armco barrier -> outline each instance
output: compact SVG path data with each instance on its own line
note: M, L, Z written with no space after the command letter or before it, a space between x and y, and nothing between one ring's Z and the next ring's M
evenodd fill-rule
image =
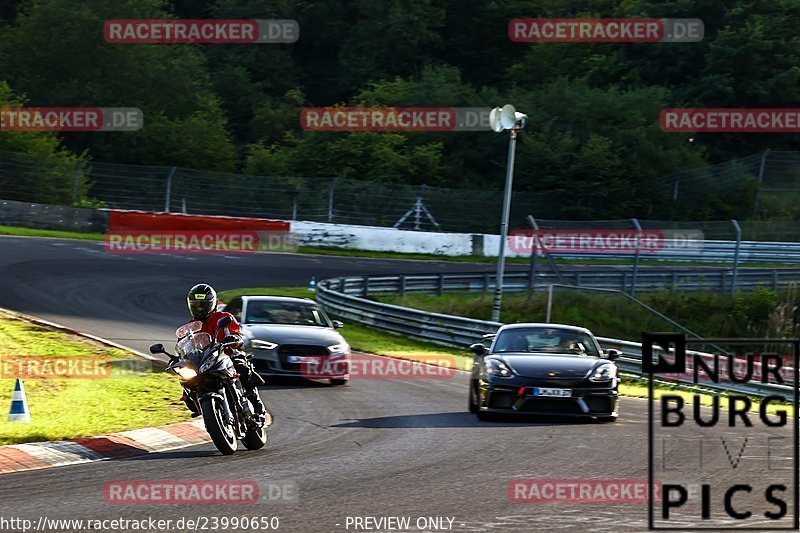
M292 225L286 221L264 219L184 214L155 213L139 211L129 211L111 210L108 214L109 230L113 231L130 230L165 231L197 230L236 231L263 231L288 233Z
M436 290L437 286L465 285L464 279L471 276L483 278L483 274L460 275L349 277L334 278L321 280L317 286L317 301L328 311L340 317L423 341L466 350L469 345L481 341L483 334L495 333L502 323L428 312L421 310L376 302L365 298L369 294L386 294L407 291L425 291ZM638 378L642 378L642 348L640 343L618 339L597 337L603 349L614 348L624 352L617 364L622 371ZM703 383L704 388L740 392L762 397L774 394L790 397L792 393L791 387L783 385L752 383L741 385ZM674 380L676 384L692 387L691 383L684 380ZM690 351L689 354L709 355L702 352ZM460 282L450 283L451 278L461 278Z
M426 274L363 277L359 276L337 278L330 280L331 286L344 293L365 296L372 294L401 294L407 291L421 291L439 293L446 291L493 291L496 277L494 272L480 272L478 273ZM529 290L533 284L538 288L557 283L583 287L613 289L625 292L630 291L633 280L630 270L597 266L578 268L561 267L558 272L539 269L532 280L527 271L507 271L504 278L504 292L519 292ZM650 267L639 270L635 289L640 292L663 290L686 291L726 291L731 287L732 275L731 270L699 267L690 268L664 267ZM737 284L738 290L751 290L757 287L764 287L777 290L800 283L800 269L739 269Z

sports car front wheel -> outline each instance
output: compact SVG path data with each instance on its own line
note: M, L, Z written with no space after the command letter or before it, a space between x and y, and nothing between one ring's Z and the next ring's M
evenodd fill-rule
M478 413L479 409L477 398L477 383L471 383L470 386L468 405L468 409L470 413Z

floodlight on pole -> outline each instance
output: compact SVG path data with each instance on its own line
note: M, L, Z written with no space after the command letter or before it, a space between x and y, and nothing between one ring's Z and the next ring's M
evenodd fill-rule
M500 237L494 298L492 310L492 320L496 322L500 321L500 315L505 265L505 255L507 242L512 190L514 165L517 134L526 126L528 115L516 111L513 105L508 104L502 107L497 107L491 110L489 117L490 128L497 133L508 130L510 135L506 175Z

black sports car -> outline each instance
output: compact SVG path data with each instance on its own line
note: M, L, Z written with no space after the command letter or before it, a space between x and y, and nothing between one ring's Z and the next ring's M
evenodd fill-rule
M488 419L497 413L515 413L588 417L595 417L604 421L614 421L618 415L618 385L616 360L622 353L612 349L603 351L590 331L584 328L564 325L528 323L502 326L495 335L485 337L492 342L488 349L484 343L473 344L470 348L475 355L469 390L469 410L482 420Z

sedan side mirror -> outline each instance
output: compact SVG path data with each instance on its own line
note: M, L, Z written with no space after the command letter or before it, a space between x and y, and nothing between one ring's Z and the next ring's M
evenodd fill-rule
M217 328L220 329L224 328L231 324L232 320L231 316L225 316L221 318L220 318L217 323Z
M614 361L618 359L623 355L622 351L615 349L611 348L606 350L605 351L605 358L609 360Z
M344 327L344 323L338 320L333 320L332 323L334 329L339 329Z
M165 354L166 352L164 348L163 344L160 343L151 345L149 349L151 354Z
M486 347L483 343L474 343L476 344L472 344L469 348L475 355L482 356L487 354L488 353L488 349Z

